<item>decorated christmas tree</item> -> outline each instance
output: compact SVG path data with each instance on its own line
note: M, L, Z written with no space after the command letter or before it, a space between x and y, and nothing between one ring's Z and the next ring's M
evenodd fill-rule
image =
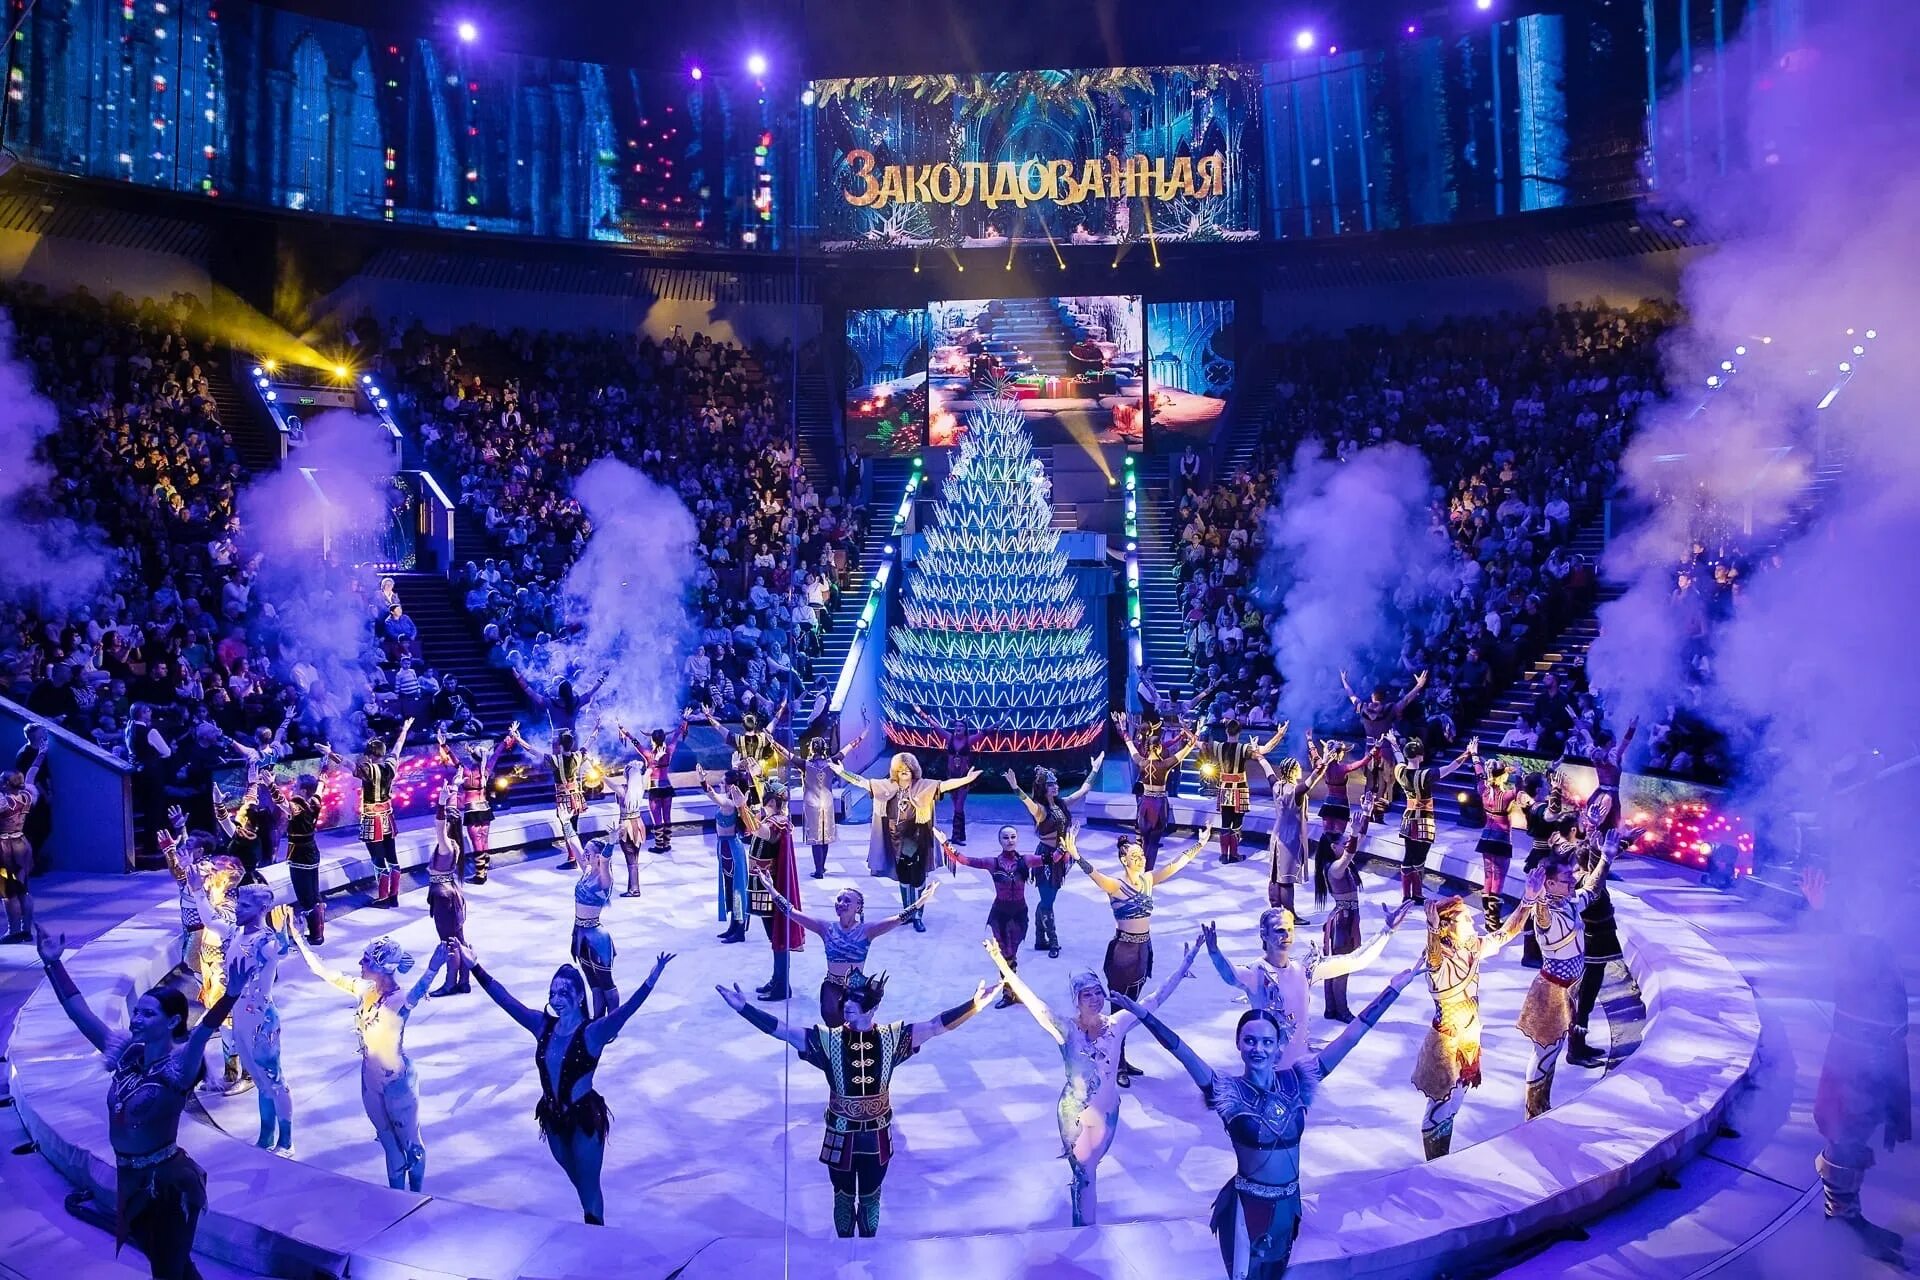
M926 747L944 745L946 731L963 722L982 735L976 749L988 752L1046 752L1084 747L1100 736L1105 718L1107 673L1051 521L1047 482L1035 457L1021 410L1011 400L990 397L972 415L961 449L906 579L901 620L892 627L881 680L887 736L898 745Z

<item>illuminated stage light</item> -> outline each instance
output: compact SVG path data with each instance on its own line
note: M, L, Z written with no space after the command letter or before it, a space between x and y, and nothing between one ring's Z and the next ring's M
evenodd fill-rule
M1849 327L1845 332L1846 336L1854 336L1855 332L1855 328Z
M1875 339L1877 336L1877 331L1874 329L1868 329L1864 335L1869 339Z
M472 44L478 40L478 30L474 23L464 20L459 22L456 29L459 38L463 43Z
M1707 380L1708 387L1717 387L1720 383L1720 378L1716 375L1710 375Z
M252 367L251 374L253 377L257 379L261 377L263 372L261 367L256 365L257 366Z
M1839 370L1842 372L1851 372L1851 363L1843 361L1839 365Z
M746 68L750 74L757 78L763 77L767 74L769 67L768 61L763 54L757 52L750 55L746 61Z
M1295 35L1293 42L1296 49L1303 52L1311 50L1315 44L1314 33L1310 29L1302 30Z
M1855 356L1864 354L1864 346L1857 345L1852 348L1852 352Z
M1747 354L1747 349L1745 345L1736 346L1735 354L1739 356L1743 356Z
M270 373L277 370L277 361L271 359L263 361L264 368Z
M1773 340L1770 336L1763 336L1761 340L1763 344L1771 344Z
M342 365L335 365L333 371L336 378L344 380L350 376L350 372L346 366Z
M695 64L690 70L690 75L691 79L697 82L703 79L704 73L702 68Z
M265 399L270 402L277 401L277 393L272 390L267 390L265 393Z
M1475 0L1475 8L1484 13L1492 8L1493 0Z
M1732 362L1729 360L1727 361L1722 361L1720 366L1723 371L1732 371L1734 367Z
M1404 31L1406 35L1411 36L1417 34L1417 24L1410 23L1405 26Z
M816 99L815 91L810 87L802 91L800 98L802 106L812 107L815 103Z

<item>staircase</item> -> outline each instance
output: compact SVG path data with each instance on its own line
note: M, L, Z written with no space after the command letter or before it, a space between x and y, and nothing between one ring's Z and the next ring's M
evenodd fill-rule
M808 698L821 691L831 695L853 643L858 619L865 606L870 585L885 556L885 548L890 545L892 524L913 468L906 459L873 459L868 462L872 490L868 503L868 524L856 558L850 560L847 578L829 615L827 628L821 639L821 651L816 657Z
M828 383L823 369L816 366L805 369L800 373L796 393L796 425L798 460L813 486L823 497L842 482L844 474L839 443L829 399Z
M513 677L487 663L487 650L453 582L435 573L401 573L392 575L406 612L418 626L423 664L443 675L456 674L472 706L491 734L503 731L509 723L521 716L525 701Z
M986 351L1011 372L1034 372L1044 376L1067 377L1076 371L1067 351L1075 339L1057 305L1049 299L1002 299L991 303L978 325Z
M219 420L232 436L236 450L249 473L257 476L277 469L281 461L281 443L279 430L254 391L236 380L234 372L246 359L240 353L229 351L224 359L216 356L203 369Z

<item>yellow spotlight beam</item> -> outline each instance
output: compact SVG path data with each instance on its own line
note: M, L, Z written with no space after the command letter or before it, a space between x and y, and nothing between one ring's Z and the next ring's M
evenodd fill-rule
M1159 269L1161 264L1151 212L1150 203L1143 197L1141 201L1147 232L1147 238L1152 253L1154 268Z

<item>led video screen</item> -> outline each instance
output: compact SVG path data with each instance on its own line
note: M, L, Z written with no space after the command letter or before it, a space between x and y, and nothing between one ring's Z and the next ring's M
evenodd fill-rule
M1169 241L1232 241L1258 238L1260 225L1256 114L1261 95L1257 68L1222 66L1039 71L977 75L876 76L813 82L820 247L831 250L922 246L979 247L1013 243L1116 244L1153 238Z
M1205 442L1212 437L1234 391L1237 341L1234 300L1151 303L1146 309L1150 420L1155 436L1175 435Z
M846 354L846 396L844 414L847 437L857 449L871 454L910 453L926 445L928 340L928 313L924 308L848 310L844 327Z

